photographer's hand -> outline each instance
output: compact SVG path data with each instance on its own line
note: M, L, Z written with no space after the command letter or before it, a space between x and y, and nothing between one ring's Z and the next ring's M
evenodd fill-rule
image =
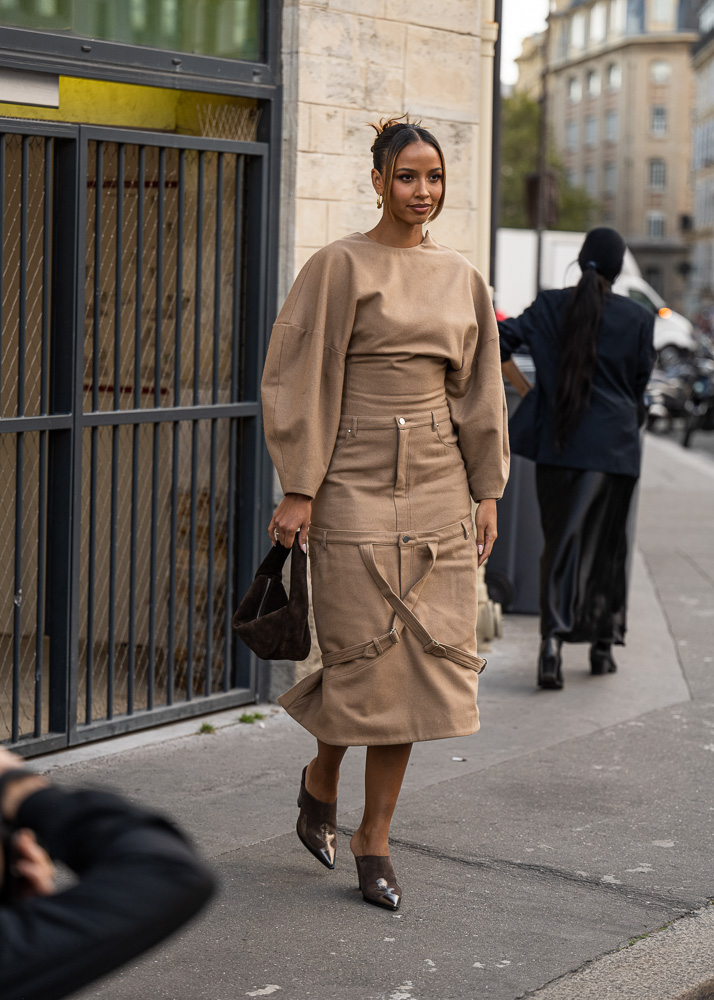
M26 778L20 778L10 781L4 789L0 803L0 815L10 822L14 821L21 803L30 795L48 786L48 782L41 776L36 774L28 769ZM8 771L24 768L24 759L0 747L0 777Z
M17 853L17 859L14 866L18 875L23 879L25 884L21 891L22 899L51 895L54 891L55 868L47 852L37 843L34 833L29 830L25 829L19 831L14 838L14 846Z

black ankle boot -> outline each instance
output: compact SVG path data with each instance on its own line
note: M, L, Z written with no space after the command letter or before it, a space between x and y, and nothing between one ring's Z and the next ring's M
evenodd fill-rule
M546 637L542 639L538 663L538 686L544 689L562 689L563 685L562 673L561 640L554 637Z
M617 666L612 655L610 643L599 641L591 646L590 651L590 656L591 674L596 675L602 675L616 672Z

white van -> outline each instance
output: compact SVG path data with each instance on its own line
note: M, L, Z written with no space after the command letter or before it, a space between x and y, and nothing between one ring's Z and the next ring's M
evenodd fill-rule
M506 316L518 316L536 297L536 278L537 236L533 230L518 230L501 228L497 233L496 308ZM637 301L655 315L654 345L659 355L659 364L665 365L677 360L681 355L697 348L692 323L683 316L669 309L662 298L643 278L634 256L627 250L622 272L613 286L613 291ZM577 258L585 233L544 231L541 264L541 286L546 289L567 287L576 284L580 277Z
M684 354L694 351L697 346L692 323L683 316L670 309L659 295L641 276L623 272L613 285L613 293L625 296L642 305L655 315L654 344L659 356L659 363L663 368L675 362Z

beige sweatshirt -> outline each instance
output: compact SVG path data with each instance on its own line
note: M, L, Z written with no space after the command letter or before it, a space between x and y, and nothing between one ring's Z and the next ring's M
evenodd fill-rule
M498 330L487 286L478 271L458 253L439 244L428 234L418 247L393 249L357 232L322 248L307 262L295 282L273 328L262 381L263 417L268 448L285 493L299 493L315 498L331 460L341 415L358 416L424 412L447 402L466 468L472 499L501 498L508 477L509 459L506 406L501 374Z

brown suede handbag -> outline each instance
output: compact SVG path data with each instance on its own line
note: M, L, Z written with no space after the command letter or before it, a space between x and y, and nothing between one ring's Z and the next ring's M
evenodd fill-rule
M301 549L297 533L292 549L290 592L289 598L282 583L282 570L291 550L276 542L258 568L253 581L233 617L232 625L246 645L262 660L305 660L310 653L311 639L308 621L307 554Z

